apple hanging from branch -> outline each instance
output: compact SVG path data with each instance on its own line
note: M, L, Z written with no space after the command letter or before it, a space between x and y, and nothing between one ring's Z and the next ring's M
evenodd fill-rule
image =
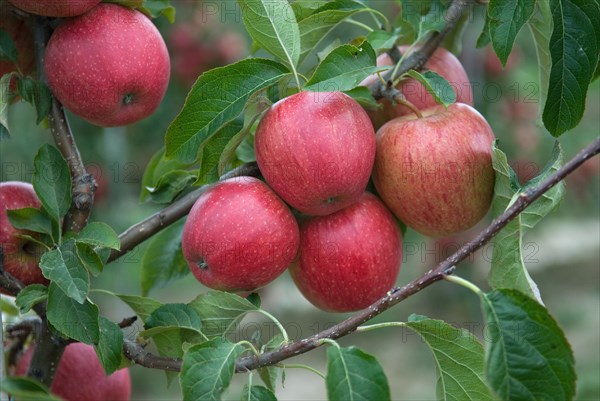
M0 183L0 246L3 252L3 269L26 285L37 283L42 284L48 284L48 280L43 275L39 266L39 262L42 252L39 245L21 236L26 235L36 239L39 235L31 231L14 228L8 219L7 210L11 210L27 208L40 208L41 204L31 184L22 182L9 181Z
M93 346L82 343L72 343L66 347L58 366L54 380L50 389L52 393L59 396L67 401L129 401L131 396L131 383L129 370L125 368L118 370L107 377ZM25 376L30 364L34 349L30 346L17 362L15 373L18 376Z
M290 273L302 294L313 304L323 310L337 312L346 312L359 310L367 307L381 297L394 286L401 265L402 243L401 233L393 216L383 203L373 195L365 192L355 204L327 216L309 217L300 222L300 247L298 259L290 268Z
M393 213L408 226L425 235L439 237L450 235L470 228L483 218L491 204L494 186L494 173L491 154L494 135L490 126L480 113L470 106L462 103L453 103L447 109L440 105L422 111L422 119L412 114L391 120L379 129L376 136L377 154L373 174L373 180L380 196Z
M66 108L90 122L105 127L127 125L151 115L157 108L164 96L169 82L170 70L169 56L165 43L157 29L145 15L137 11L113 4L101 4L86 14L63 21L52 34L46 49L45 68L50 88L54 94Z
M204 285L213 289L235 292L252 291L269 283L283 273L297 254L299 239L298 225L292 213L279 197L263 182L253 177L240 177L223 181L211 188L197 200L187 218L182 235L182 246L183 254L194 276Z
M260 170L268 184L288 203L301 212L310 215L326 215L342 209L357 201L366 188L374 161L375 151L374 129L366 113L358 103L350 97L340 92L301 92L281 100L272 106L262 119L256 131L255 142L255 153Z

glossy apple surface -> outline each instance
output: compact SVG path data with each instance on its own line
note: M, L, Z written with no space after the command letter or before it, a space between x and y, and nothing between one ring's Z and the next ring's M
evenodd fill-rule
M54 380L51 386L51 392L67 401L129 401L131 396L131 384L129 370L125 368L117 371L107 377L93 347L82 343L73 343L67 346L58 365ZM30 347L22 357L18 360L15 372L17 376L25 376L34 350Z
M439 46L425 65L424 70L430 70L439 74L447 80L455 91L457 102L468 104L473 106L474 102L473 95L472 86L464 68L458 59L449 51ZM401 81L397 87L404 95L407 101L408 101L421 110L438 105L436 101L422 84L412 78L408 78ZM372 120L375 127L378 128L388 121L394 118L412 113L407 107L400 105L394 105L385 98L379 101L383 106L382 110L372 111L368 111L369 115ZM381 66L394 65L387 52L377 57L377 65ZM360 85L367 85L373 82L378 77L370 76ZM408 46L399 46L399 50L403 53L408 50Z
M282 274L297 254L299 239L298 225L292 213L279 197L263 181L250 177L240 177L220 182L211 188L197 200L190 212L183 229L182 242L183 253L194 276L205 286L214 289L233 292L254 290L267 284Z
M101 4L86 14L63 21L52 34L46 50L45 67L50 88L65 107L86 120L97 125L106 127L127 125L147 117L156 110L164 96L169 82L170 64L167 48L158 30L146 16L137 11L113 4Z
M3 251L4 263L4 269L13 276L18 279L26 285L37 283L46 285L48 281L43 275L39 266L41 251L35 243L18 236L27 235L35 238L39 235L33 232L14 228L8 219L7 210L27 208L40 208L41 204L31 184L22 182L10 181L0 183L0 245Z
M365 189L368 182L374 159L375 149L374 130L366 113L356 101L341 92L300 92L277 102L269 110L262 119L257 129L255 139L255 153L260 170L268 184L288 203L301 212L311 215L326 215L342 209L357 201Z
M74 17L86 13L101 2L101 0L8 0L11 4L20 9L29 13L45 16L54 17Z
M356 203L331 215L307 218L300 223L300 249L298 259L290 268L290 273L300 291L312 304L325 311L340 312L347 312L364 309L383 296L394 286L401 265L402 245L401 233L393 216L381 201L370 193L364 193Z
M487 121L472 106L456 103L446 109L441 105L423 111L423 118L409 115L391 120L377 131L377 153L373 176L374 182L380 196L393 213L408 226L425 235L439 237L450 235L470 228L483 218L491 204L494 185L494 173L491 154L494 135Z

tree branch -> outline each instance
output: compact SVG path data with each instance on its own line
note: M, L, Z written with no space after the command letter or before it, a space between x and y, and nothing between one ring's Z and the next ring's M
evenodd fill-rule
M156 356L145 350L145 348L139 344L131 340L125 339L123 344L123 348L125 356L135 363L148 368L177 372L181 370L182 360L175 358L169 358Z
M65 232L69 231L78 232L86 225L93 203L93 195L97 187L93 176L87 172L68 122L64 109L60 102L52 94L52 105L48 119L51 133L58 149L68 164L72 180L72 200L71 207L63 222L63 228ZM44 64L45 48L52 31L49 19L42 17L31 16L35 47L37 79L46 83Z
M454 272L455 266L486 244L525 209L540 197L586 161L600 152L600 137L591 144L585 148L556 172L536 186L520 194L517 200L501 215L492 221L490 225L471 241L465 244L453 254L422 276L403 286L391 289L385 296L364 310L349 318L333 326L314 335L260 355L243 357L236 362L236 372L245 372L262 367L276 364L286 359L309 351L320 346L323 339L337 339L354 332L359 326L375 317L404 300ZM142 366L178 372L181 368L181 360L150 355L143 347L129 340L124 346L126 356Z
M433 32L424 45L404 59L393 76L394 68L383 75L385 84L378 80L368 86L372 94L375 99L386 98L392 100L397 98L403 99L402 93L393 86L393 81L405 73L412 69L421 70L435 51L440 45L448 34L453 31L457 24L468 7L473 4L473 0L454 0L447 9L444 15L446 23L440 32ZM391 53L390 55L394 61L397 53Z
M144 241L170 225L174 223L184 216L190 211L196 200L209 189L211 185L205 185L188 194L165 208L142 221L130 227L126 231L119 235L120 245L120 251L113 250L108 260L110 262L115 260L122 256ZM247 163L223 175L220 179L221 181L230 178L242 176L258 176L260 172L256 163Z

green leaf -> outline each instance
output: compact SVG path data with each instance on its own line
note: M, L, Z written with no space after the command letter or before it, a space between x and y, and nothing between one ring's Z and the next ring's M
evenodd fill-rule
M5 297L0 297L0 312L7 316L15 317L19 315L19 309L13 304L12 299Z
M572 400L575 393L575 379L574 358L571 348L559 326L545 308L534 300L516 290L498 290L482 295L482 306L486 319L486 325L489 334L486 343L486 359L485 363L487 382L495 393L503 400Z
M112 293L105 291L117 297L127 304L142 321L145 322L151 314L153 312L163 304L158 301L148 297L143 297L131 295L117 294Z
M175 19L176 11L174 7L170 5L170 0L144 0L143 5L139 10L154 19L164 15L170 23L174 23Z
M167 159L165 157L165 148L163 147L156 152L146 166L146 168L142 178L142 185L140 197L140 201L142 202L147 200L150 194L150 189L155 188L159 179L171 171L176 170L185 170L190 165L177 161L179 160Z
M244 350L242 346L230 342L224 339L215 339L192 347L184 354L182 369L180 375L180 380L184 401L220 400L222 394L230 384L235 368L235 360Z
M99 318L99 340L98 344L95 348L96 353L102 365L107 376L113 373L120 367L122 358L123 334L118 325L101 316Z
M196 185L200 184L202 185L212 183L218 181L220 176L219 166L222 158L227 158L233 148L235 152L234 145L237 137L244 136L248 131L242 131L243 125L239 118L232 121L210 139L203 148L200 164L200 168Z
M366 38L369 43L376 52L386 51L393 48L400 35L398 31L390 32L383 30L376 30L369 33Z
M406 33L403 32L407 41L412 42L425 36L432 32L439 32L445 26L446 20L444 14L446 10L446 6L439 0L430 0L417 2L409 1L405 1L401 2L401 8L402 12L400 18L403 23L401 26L401 31L409 31Z
M108 225L101 222L91 222L84 227L75 239L79 243L84 243L92 246L109 248L119 250L120 248L120 243L117 233Z
M48 288L41 284L32 284L22 289L18 294L15 300L15 303L19 310L22 314L26 313L33 308L36 304L46 300L48 296Z
M33 174L32 183L37 195L45 209L52 218L57 221L67 213L71 204L71 179L68 166L66 162L58 150L50 145L44 144L39 150L34 159L34 163L35 169Z
M152 238L146 250L142 259L141 283L142 293L145 297L151 289L163 287L176 280L188 275L190 271L184 258L181 249L181 238L184 220L180 221L168 227Z
M49 287L47 309L47 314L48 320L54 328L68 337L84 343L92 345L98 343L99 339L99 316L98 307L87 300L81 304L68 297L55 283L51 283Z
M29 77L21 77L17 82L17 90L20 96L27 102L32 104L36 108L37 116L36 124L38 124L44 120L50 112L52 104L52 96L50 90L44 82L33 79Z
M277 401L275 394L269 389L265 387L257 385L252 385L251 387L246 384L243 389L241 398L241 401Z
M8 60L14 64L18 63L17 62L17 50L14 42L12 38L9 33L2 29L0 29L0 59Z
M175 158L185 163L193 163L197 158L202 146L210 137L221 129L229 122L236 118L241 114L248 99L252 94L277 82L288 74L289 70L283 65L270 60L255 58L243 60L234 64L211 70L201 75L191 90L181 112L170 125L166 134L166 158Z
M549 86L550 69L552 64L550 50L550 39L553 27L549 3L547 0L536 1L536 10L531 18L528 22L528 26L532 35L536 51L539 77L539 86L538 125L543 126L542 115L548 94Z
M204 343L207 339L199 330L184 327L174 326L158 326L138 332L139 336L153 341L159 354L164 357L173 358L181 358L184 354L184 345ZM169 382L174 378L167 373L167 379Z
M490 18L488 17L486 12L484 26L480 35L477 40L476 44L476 48L480 48L484 47L490 43L491 41L489 26L490 22Z
M267 388L274 392L276 390L276 386L278 375L279 368L271 365L257 370L261 379L265 384ZM283 335L279 333L270 339L266 344L261 347L261 353L274 350L278 348L284 344L284 339Z
M224 292L213 291L200 295L188 304L200 315L202 321L203 333L209 338L219 337L226 333L233 323L239 318L247 312L257 310L257 307L247 300L234 294Z
M83 266L95 277L102 273L104 265L103 261L101 257L95 249L90 245L83 243L76 243L76 249L77 255Z
M42 255L39 265L44 276L50 280L56 285L69 297L81 304L85 302L89 289L89 275L78 256L74 240L68 240L59 247Z
M344 93L350 96L365 108L371 110L378 110L381 106L374 98L370 90L366 87L362 86L359 86L349 91L345 91Z
M423 316L411 315L406 325L420 335L432 352L435 360L438 373L437 390L437 400L465 400L478 401L493 400L484 378L484 352L483 347L477 338L466 330L456 328L440 320L434 320Z
M415 79L423 85L435 100L438 103L447 108L451 104L456 102L456 94L453 88L447 80L442 76L432 71L426 71L422 73L415 70L410 70L406 74Z
M545 126L551 134L557 137L577 125L583 116L587 91L597 65L600 39L600 6L596 0L550 0L550 4L554 26L550 41L550 51L552 59L548 96L543 113L543 121Z
M237 0L242 10L243 22L254 43L273 55L286 63L294 69L299 60L300 50L300 34L297 22L292 8L287 0Z
M523 26L534 14L536 0L490 0L487 10L488 26L493 49L504 66L507 61L512 49L516 37Z
M192 183L196 180L196 175L194 172L185 170L171 170L159 178L156 184L152 187L146 187L146 190L153 202L163 204L169 204L185 190L190 187Z
M147 329L159 326L174 326L194 329L200 331L201 327L201 319L197 312L191 306L184 304L167 304L155 309L145 322L145 326Z
M293 2L292 1L291 5L297 20L301 20L309 16L315 12L319 8L323 6L329 2L329 0L297 0Z
M0 77L0 141L10 138L10 132L8 124L8 108L10 101L11 96L10 91L10 83L14 74L8 73Z
M368 401L375 400L390 400L390 391L386 376L381 366L375 357L354 346L344 348L337 346L332 346L327 349L327 370L326 383L328 398L330 400L364 400Z
M305 85L304 90L323 92L344 91L348 91L358 86L362 80L372 74L389 69L389 67L376 67L376 54L371 46L368 42L365 42L359 47L351 45L343 45L331 51L319 65L310 79Z
M24 208L22 209L7 210L7 215L12 226L16 228L45 234L52 235L52 222L47 214L42 210L34 208Z
M503 288L515 289L537 299L541 302L541 297L536 285L529 275L522 254L522 243L523 237L528 230L532 228L558 205L564 193L564 184L560 183L546 193L500 231L495 238L491 269L488 278L489 285L494 289ZM550 160L539 176L522 189L518 183L514 172L509 165L505 154L494 146L492 157L496 177L492 207L493 216L496 217L503 213L522 191L527 189L530 185L534 185L554 172L562 165L562 152L557 142Z
M301 63L304 59L313 49L317 48L320 42L337 26L346 19L361 12L371 11L371 9L362 2L357 0L333 0L320 7L307 17L298 21L300 36L301 49L299 63Z
M11 396L18 400L37 401L61 401L61 399L53 396L47 388L37 381L30 378L20 377L3 377L0 381L0 392L11 394Z
M150 316L153 311L162 306L162 303L154 299L147 297L136 296L134 295L117 294L107 290L101 289L94 289L93 292L102 293L118 298L127 304L142 321L144 321Z

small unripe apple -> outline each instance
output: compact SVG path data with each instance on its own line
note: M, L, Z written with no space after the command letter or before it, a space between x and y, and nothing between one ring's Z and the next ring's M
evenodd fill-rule
M462 103L473 105L473 97L472 86L464 68L460 62L452 53L445 49L440 47L433 54L424 66L424 70L429 70L437 73L444 77L451 85L456 94L456 101ZM436 101L421 83L412 78L408 78L401 81L396 88L402 92L406 100L421 110L438 105ZM400 104L394 105L387 99L381 99L382 109L374 111L368 111L370 117L374 124L375 128L379 128L386 122L394 118L413 113L410 109ZM395 64L387 53L383 53L377 59L377 66L386 66ZM370 76L360 84L367 86L379 78L375 76ZM399 46L399 50L403 53L407 51L410 46Z
M298 259L290 268L291 275L300 291L312 304L325 311L340 312L349 312L365 308L386 294L394 285L401 265L402 245L401 233L393 216L381 201L369 193L364 193L355 204L330 215L306 218L300 222L300 247Z
M71 17L83 14L90 10L101 2L101 0L8 0L11 4L20 9L29 13L45 16L54 17Z
M18 65L19 70L25 75L29 74L33 71L35 59L33 37L30 29L24 20L18 18L5 7L0 4L0 29L6 32L10 36L14 43L17 52L17 66L16 66L9 60L0 59L0 77L15 70Z
M52 34L46 49L45 68L50 88L65 107L86 120L97 125L106 127L126 125L142 119L153 113L163 98L169 82L170 64L167 48L158 30L144 14L115 4L100 4L86 14L63 21Z
M425 235L439 237L450 235L470 228L483 218L491 204L494 185L494 173L491 154L494 135L487 121L473 108L467 104L453 103L446 109L441 105L422 111L423 118L410 115L397 118L385 124L377 131L377 153L373 176L374 182L380 196L393 213L408 226Z
M279 197L263 182L253 177L240 177L223 181L212 187L198 199L188 215L182 234L182 246L183 254L194 276L203 284L209 288L231 292L252 291L269 283L283 273L297 254L299 239L298 225L292 213Z
M131 396L131 384L129 370L125 368L118 370L107 377L93 347L82 343L72 343L66 347L58 366L50 391L66 401L129 401ZM30 347L17 362L15 374L19 376L25 376L30 364L34 348Z
M256 131L255 142L255 153L260 170L268 184L288 203L301 212L311 215L326 215L342 209L357 201L366 187L373 164L375 151L374 129L366 113L356 101L341 92L300 92L277 102L269 110L262 119Z
M8 219L7 210L27 208L40 208L41 204L31 184L22 182L9 181L0 183L0 246L3 252L3 269L26 285L38 283L47 285L48 281L43 275L39 266L39 262L43 249L36 243L20 237L20 235L27 235L38 239L38 234L33 232L14 228Z

